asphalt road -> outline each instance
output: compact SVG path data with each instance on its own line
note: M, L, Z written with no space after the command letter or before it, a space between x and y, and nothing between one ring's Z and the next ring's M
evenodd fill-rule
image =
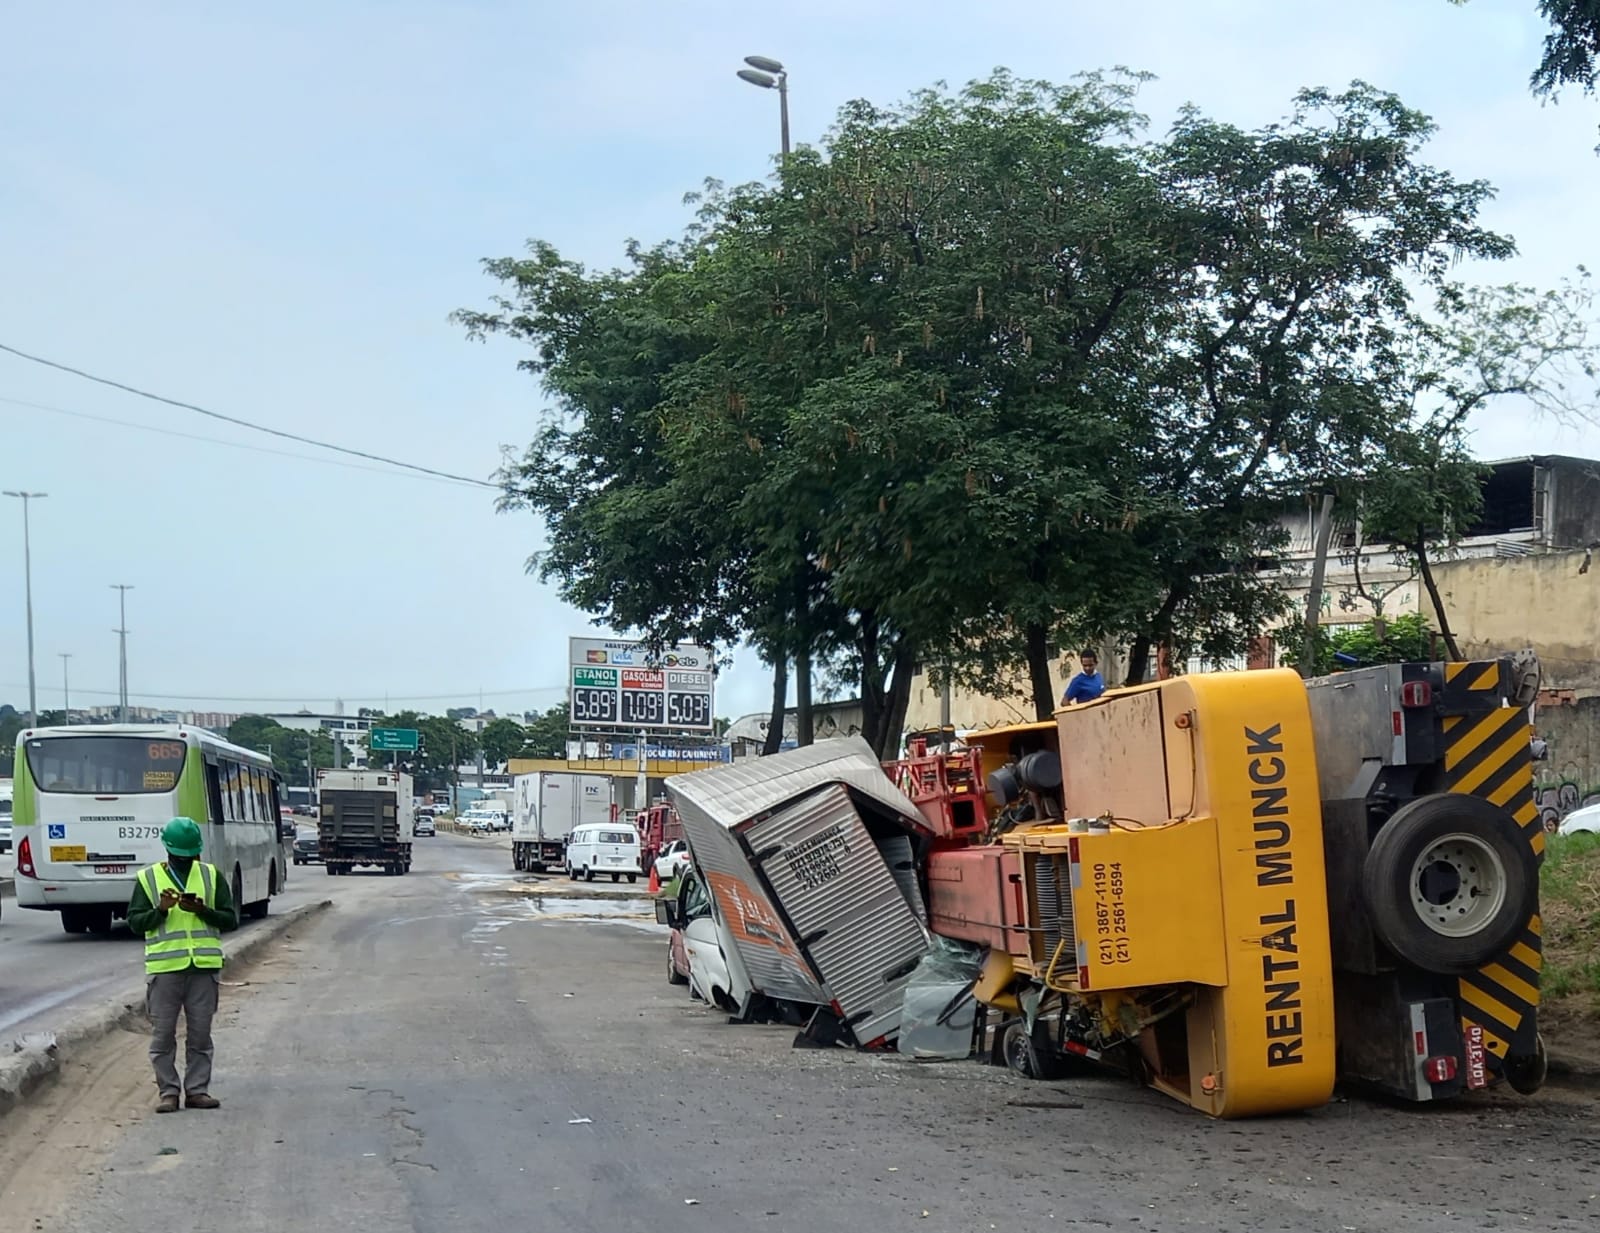
M1040 1085L977 1064L923 1064L838 1051L793 1051L789 1029L732 1025L664 982L664 940L636 890L509 877L496 846L441 835L406 879L337 882L339 903L251 967L230 974L218 1031L217 1110L156 1118L142 1037L123 1033L76 1069L45 1102L0 1123L0 1208L5 1226L45 1233L95 1233L128 1226L296 1233L375 1227L424 1233L485 1233L528 1228L572 1233L916 1230L943 1233L1061 1228L1382 1231L1593 1229L1600 1217L1596 1107L1587 1097L1556 1091L1533 1101L1495 1097L1421 1111L1344 1099L1314 1114L1245 1123L1216 1123L1110 1078Z
M139 978L142 967L140 946L120 921L109 937L65 934L58 913L23 909L8 895L0 915L0 1045L25 1033L46 1030L80 1007L100 1001ZM275 912L326 897L354 901L388 892L387 879L379 870L363 870L344 878L329 878L321 865L290 866L287 887L272 902ZM472 866L495 871L510 870L510 852L490 852L495 840L482 840L463 850ZM0 876L12 875L14 855L0 853ZM426 838L416 841L419 848L433 842ZM240 926L247 931L253 924L247 921Z

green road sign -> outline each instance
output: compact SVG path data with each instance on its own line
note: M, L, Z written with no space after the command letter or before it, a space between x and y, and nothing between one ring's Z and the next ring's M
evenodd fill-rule
M415 752L419 746L419 734L417 729L387 728L372 728L369 734L369 750L376 752Z

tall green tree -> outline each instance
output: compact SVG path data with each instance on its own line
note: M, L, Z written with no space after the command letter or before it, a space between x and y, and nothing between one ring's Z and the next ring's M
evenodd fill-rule
M569 703L564 701L540 714L523 729L523 745L518 752L523 757L549 758L565 758L567 753L567 738L571 729Z
M1494 287L1442 286L1432 315L1413 319L1395 353L1393 431L1381 456L1349 486L1363 539L1397 545L1409 558L1428 595L1439 633L1451 658L1461 658L1447 608L1433 575L1432 557L1454 546L1480 514L1485 467L1470 458L1466 435L1470 417L1491 405L1506 402L1531 419L1566 423L1596 420L1600 349L1593 336L1594 292L1589 274L1580 268L1575 278L1548 292L1514 284Z
M480 735L480 743L486 763L497 768L501 767L524 746L526 738L526 730L523 725L509 718L499 717L485 725Z
M1439 286L1457 260L1508 257L1512 242L1479 225L1478 213L1492 191L1484 182L1459 180L1422 159L1433 123L1389 94L1358 82L1343 92L1303 90L1285 122L1250 132L1188 111L1153 155L1170 198L1185 217L1183 233L1192 245L1192 283L1175 304L1159 373L1144 404L1146 434L1118 460L1125 484L1143 484L1152 496L1146 515L1131 535L1136 576L1158 579L1131 623L1129 680L1144 679L1153 646L1215 658L1237 653L1282 611L1282 600L1254 566L1277 545L1277 516L1286 499L1367 467L1374 453L1398 438L1389 395L1402 355L1415 289Z

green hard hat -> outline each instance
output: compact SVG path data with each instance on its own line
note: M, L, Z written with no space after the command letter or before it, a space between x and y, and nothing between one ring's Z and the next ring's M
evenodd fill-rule
M175 817L164 826L162 833L162 842L169 853L178 857L196 858L200 856L202 851L202 838L200 829L194 821L187 817Z

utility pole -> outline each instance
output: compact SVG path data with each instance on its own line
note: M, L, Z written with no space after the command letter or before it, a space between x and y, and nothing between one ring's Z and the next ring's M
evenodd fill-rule
M68 662L72 656L71 653L58 653L62 660L63 674L63 721L65 725L71 725Z
M126 591L134 588L128 584L110 584L111 588L119 590L119 628L113 632L119 633L119 721L125 724L129 721L126 644L127 633L125 612Z
M31 591L31 539L29 509L31 499L44 499L48 494L41 492L16 491L6 490L3 495L19 499L23 502L25 561L25 595L28 662L29 710L29 727L37 726L37 708L34 651L34 633Z

